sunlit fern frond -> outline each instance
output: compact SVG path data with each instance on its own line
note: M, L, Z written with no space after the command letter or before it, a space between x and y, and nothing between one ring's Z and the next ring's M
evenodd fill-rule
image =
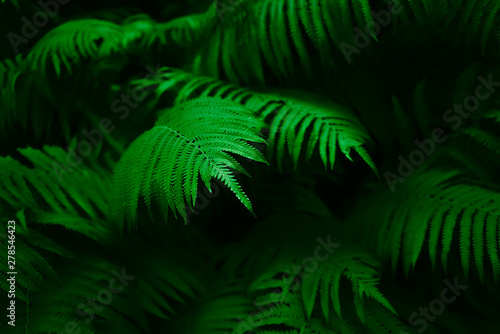
M186 220L186 204L191 210L197 197L198 181L200 177L207 188L211 189L210 181L213 177L221 180L252 213L251 203L235 178L235 171L248 175L244 168L229 153L241 156L251 160L266 163L266 158L250 143L266 143L258 134L263 124L250 110L226 100L210 98L201 98L192 100L168 110L162 115L153 128L142 135L129 147L117 166L115 172L112 208L119 222L127 221L135 223L139 200L143 197L151 215L151 204L154 200L160 207L162 213L165 218L170 208L177 218L177 211Z

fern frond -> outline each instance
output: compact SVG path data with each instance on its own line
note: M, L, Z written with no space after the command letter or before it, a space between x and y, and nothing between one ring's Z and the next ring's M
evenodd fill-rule
M395 195L381 196L378 192L376 203L386 202L390 209L380 215L378 229L378 249L383 258L391 258L394 270L400 255L406 275L414 268L426 240L432 265L435 266L439 245L441 249L441 262L446 270L449 254L454 244L458 245L464 273L468 274L472 257L481 281L484 276L484 261L487 257L492 267L494 279L498 280L500 273L499 242L495 233L498 227L500 214L497 207L500 200L500 191L481 183L459 178L457 172L446 173L437 171L431 171L410 177ZM455 234L459 239L455 241ZM483 253L486 248L487 254Z
M473 16L476 11L476 6L479 2L476 0L466 0L462 8L461 9L462 11L461 20L460 20L462 24L466 24L470 22L468 22Z
M8 59L0 63L0 85L1 89L0 98L0 111L1 109L0 124L1 135L6 141L8 136L21 130L25 134L29 133L34 135L36 139L41 139L43 134L50 132L53 121L56 117L51 109L46 107L51 103L37 88L34 76L26 68L26 62L20 54L13 60ZM66 132L68 128L68 124L59 121L59 126Z
M266 162L264 156L248 142L266 143L258 134L263 125L249 110L231 102L212 98L200 98L179 105L164 113L153 128L142 135L130 146L116 167L112 210L119 221L125 220L135 222L139 196L143 196L151 215L151 203L154 197L166 217L169 207L177 218L176 211L186 220L185 202L191 209L197 197L198 179L200 177L208 189L211 189L210 181L213 177L222 181L253 214L251 203L236 180L233 170L247 174L243 167L228 153L232 153L259 162Z
M164 46L175 47L186 49L192 48L197 44L207 31L208 25L212 23L207 20L207 13L195 14L174 19L164 23L158 23L152 20L148 15L142 14L129 17L122 23L125 36L124 44L129 45L138 40L141 49L150 50L154 45L159 47Z
M370 3L366 0L361 1L344 0L335 2L323 0L294 0L290 1L278 0L262 0L253 2L246 0L238 3L230 18L226 18L219 24L206 24L207 38L197 53L193 67L193 72L199 75L207 75L217 78L226 79L231 83L263 86L274 79L282 82L293 77L304 77L314 82L314 73L323 73L328 69L334 68L336 55L340 60L340 53L335 54L338 44L345 42L352 43L354 37L353 26L354 19L362 27L373 21L370 11ZM207 17L214 11L216 5L207 10ZM265 71L270 71L270 75L264 76ZM212 14L214 20L218 20L217 16Z
M195 75L181 70L169 67L164 67L159 69L158 76L160 83L155 90L157 97L156 102L167 93L172 93L176 96L173 104L178 105L191 99L202 97L211 97L231 100L244 105L244 100L256 94L247 89L216 79L212 77ZM146 79L141 79L133 82L134 85L147 87L156 84L156 80Z
M7 127L12 125L14 122L14 116L18 111L24 111L18 107L18 103L15 91L16 82L21 73L20 65L23 61L20 55L16 57L15 61L8 59L0 63L0 88L1 86L0 96L1 100L0 107L2 118L0 121L0 129L2 133L8 133Z
M9 236L14 235L12 231L17 234L15 239L15 243L8 237L3 238L0 243L5 250L0 256L1 263L0 268L2 271L2 283L0 286L4 293L8 293L9 287L6 280L9 276L8 272L16 272L16 284L20 288L16 290L16 297L24 301L28 300L27 295L47 288L47 282L57 282L58 278L53 266L48 260L53 254L44 254L43 249L51 247L37 246L33 245L30 239L32 235L35 237L35 232L28 235L20 233L20 229L18 225L15 230L1 229ZM15 245L15 253L11 256L8 255L6 247L11 245ZM65 251L64 255L68 257L73 256L69 252ZM38 238L41 235L37 234Z
M352 1L353 3L354 11L358 27L368 27L368 24L374 22L371 12L370 3L368 0L361 0L359 1ZM371 32L371 35L374 39L378 41L376 36L375 34Z
M485 10L486 14L482 22L481 42L482 52L483 56L485 53L486 47L491 37L491 33L494 31L495 27L498 27L499 17L498 15L500 11L500 3L496 1L492 1Z
M281 292L267 292L257 297L255 301L261 311L258 315L259 319L257 326L257 333L283 334L288 333L301 334L308 333L315 334L326 333L337 334L386 333L416 333L401 319L379 305L373 303L369 300L366 304L366 324L360 323L352 311L340 318L334 312L330 321L326 322L322 319L316 316L308 318L305 313L304 307L299 293L289 293L285 298ZM273 332L272 328L281 328ZM432 333L437 334L436 330L431 330ZM310 280L305 278L304 281ZM290 332L289 328L293 328Z
M477 142L482 145L495 154L500 154L500 137L497 136L489 132L476 127L469 127L462 132L469 136Z
M313 273L311 277L304 281L301 290L306 311L306 315L310 318L315 304L316 296L319 292L320 297L319 302L325 318L328 322L329 316L329 305L331 300L335 312L341 317L341 308L339 294L339 288L340 278L344 276L351 281L352 285L354 300L357 301L356 306L356 310L362 322L364 322L364 303L363 296L372 297L396 315L396 312L376 286L378 279L378 272L377 268L379 265L375 259L366 253L350 252L345 250L339 249L338 253L336 253L324 263L322 263L317 271Z
M395 314L397 313L377 287L379 276L379 263L373 256L366 252L359 246L344 238L337 237L341 244L328 241L329 249L324 249L325 256L308 257L308 251L321 249L320 245L324 245L317 236L313 237L303 228L298 227L289 232L290 237L281 236L284 240L279 243L275 242L276 253L265 254L268 259L267 266L257 266L262 269L262 274L254 280L250 287L250 291L266 291L270 289L280 289L284 295L280 298L285 300L289 294L298 293L304 309L304 316L309 320L316 308L320 309L323 317L328 321L331 317L331 307L335 314L341 319L341 311L340 284L343 277L351 281L354 300L358 302L356 308L359 317L363 323L365 296L372 298ZM301 235L301 246L296 245L293 241L292 235ZM271 239L277 233L270 229L266 228ZM250 249L256 241L248 238ZM267 244L265 238L260 237L261 244ZM250 258L247 263L256 264ZM306 264L306 259L310 259L311 264ZM296 265L299 261L303 261L302 265ZM314 262L314 270L309 270ZM269 228L270 221L264 225ZM280 219L279 216L268 219ZM294 218L300 223L301 218ZM309 218L310 224L315 222ZM292 266L298 269L290 269ZM256 235L261 232L255 231ZM329 235L326 239L331 240ZM321 223L318 219L317 224Z
M94 19L87 19L70 21L55 28L45 35L33 48L30 52L27 59L33 70L40 71L46 78L49 68L53 69L58 78L60 77L62 68L65 67L68 73L72 73L74 67L82 64L85 59L94 59L103 58L122 53L125 49L124 41L126 41L124 29L120 26L113 23Z
M39 292L46 288L48 282L58 282L58 277L51 261L63 258L70 258L74 256L72 251L56 242L54 238L38 231L39 225L56 225L74 230L92 239L103 242L109 235L109 230L101 220L106 215L107 205L104 195L106 191L105 182L93 172L84 166L80 166L71 177L66 176L64 182L60 182L52 164L65 163L66 154L62 149L55 147L45 147L45 151L30 149L19 149L20 154L28 161L33 164L34 170L9 157L0 158L0 207L18 210L16 229L15 269L18 273L17 282L22 289L16 291L20 299L27 301L27 295L31 292ZM7 253L5 252L2 256L2 272L12 272L7 267ZM2 243L10 243L14 245L11 240L5 238ZM45 210L52 211L48 214Z
M377 174L376 168L363 146L370 143L369 135L361 124L349 110L333 102L311 94L301 95L297 92L284 94L268 95L259 100L253 99L245 105L252 109L259 107L261 118L265 120L271 118L270 125L269 146L270 154L277 153L278 165L281 169L284 153L287 148L296 169L304 142L307 142L306 155L305 160L309 160L317 144L321 158L326 170L329 165L332 170L335 160L337 142L342 153L350 160L351 149L355 150ZM310 133L307 138L306 133Z
M45 152L29 148L18 150L23 156L33 163L35 169L30 169L11 157L0 158L2 186L0 188L0 200L17 209L26 208L43 211L48 207L56 213L61 214L68 213L78 215L78 210L83 210L89 217L94 219L107 214L107 202L104 196L106 192L106 184L99 176L83 166L74 169L66 165L68 153L57 147L45 147ZM77 173L68 177L61 177L65 173Z
M132 280L126 287L115 277L121 275L121 268L114 265L110 262L99 257L87 255L67 264L60 273L61 284L51 284L47 290L39 293L31 298L31 304L29 324L30 330L36 333L56 332L58 333L66 331L68 323L73 323L80 333L96 333L99 328L105 331L119 330L120 332L137 334L146 331L144 312L128 299L125 294L130 290L134 289ZM98 299L111 301L103 306ZM118 289L121 293L109 291L111 283L113 289ZM98 307L99 314L93 309L92 304ZM116 276L112 273L116 270ZM126 272L129 276L131 271Z
M304 330L307 324L307 320L304 315L300 300L297 295L292 295L273 303L276 298L266 293L265 295L261 296L256 299L256 303L261 309L266 307L266 310L261 312L257 328L259 334L263 329L263 333L267 333L266 328L270 328L278 326L288 328L293 328L296 330L291 333L304 333ZM234 334L238 332L233 331Z
M464 172L479 179L484 182L488 183L496 181L498 176L497 168L500 164L500 139L494 134L494 130L484 130L476 126L472 126L466 128L458 134L452 137L450 141L442 150L443 153L442 162L450 157L464 166Z
M495 119L496 122L500 122L500 110L496 109L492 110L491 110L484 116L487 118L491 118Z
M350 0L341 0L336 2L337 6L337 10L338 14L337 19L343 29L345 33L345 36L347 36L350 38L347 40L351 41L354 36L352 32L352 30L355 25L353 22L353 18L351 15Z

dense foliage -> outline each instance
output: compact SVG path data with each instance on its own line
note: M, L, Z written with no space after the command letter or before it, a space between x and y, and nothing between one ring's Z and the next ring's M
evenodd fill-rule
M500 15L500 2L492 0L273 0L103 1L99 4L77 0L2 0L0 7L1 30L0 69L0 214L1 218L0 283L3 314L0 323L1 333L170 333L217 334L396 333L495 333L500 327L500 123Z

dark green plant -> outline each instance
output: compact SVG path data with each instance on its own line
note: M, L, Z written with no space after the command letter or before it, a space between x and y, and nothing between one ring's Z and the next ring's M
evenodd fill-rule
M2 42L0 50L0 208L0 285L4 307L15 300L15 325L5 314L0 322L1 333L201 333L206 334L407 333L492 333L498 331L500 260L500 122L499 2L488 0L216 0L159 2L113 1L105 3L5 0L0 3ZM15 298L9 296L11 271L16 271ZM433 312L440 303L446 308Z

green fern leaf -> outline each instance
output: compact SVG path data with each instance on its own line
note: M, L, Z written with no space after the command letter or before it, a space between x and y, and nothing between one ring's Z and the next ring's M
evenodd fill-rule
M271 113L277 110L277 114L270 123L269 153L273 154L274 149L277 153L278 167L282 167L284 153L287 147L296 169L303 144L306 140L305 133L311 130L307 143L306 160L310 158L315 147L319 144L319 152L325 167L333 168L335 158L337 141L342 153L351 161L350 154L352 148L364 158L366 163L376 172L376 168L362 145L370 143L370 139L359 121L345 108L331 101L310 94L301 96L296 93L293 98L288 94L279 94L275 96L284 101L284 105L276 110L270 107L260 114L265 120ZM267 99L273 99L273 95L269 95ZM252 108L252 104L247 105Z
M27 60L34 70L39 71L47 77L49 63L59 79L63 65L68 73L72 73L73 67L82 63L84 58L89 58L94 59L108 57L117 54L122 53L125 49L124 41L126 41L123 28L113 23L100 20L90 19L69 21L55 28L43 37L33 48L28 56Z
M15 208L29 208L43 211L47 207L59 214L71 213L78 216L78 210L83 210L90 218L97 219L99 215L107 215L107 202L104 196L106 184L100 176L83 166L75 170L66 165L67 152L60 148L54 147L44 147L45 152L29 148L19 149L20 153L34 164L35 169L31 169L21 164L17 161L9 157L0 159L1 170L0 177L3 181L3 186L0 186L0 199L8 203ZM65 172L71 176L64 177ZM43 200L38 200L40 195Z
M459 178L457 172L446 173L435 171L429 171L413 175L411 180L407 180L396 195L381 196L373 203L388 202L391 209L380 218L378 246L381 255L386 257L392 252L391 259L394 269L401 254L404 270L406 275L414 268L425 242L428 241L431 261L434 267L439 241L442 245L441 260L444 268L447 269L447 260L454 244L454 233L458 232L459 239L457 243L464 272L467 276L470 269L471 255L478 272L479 278L483 281L484 273L484 262L485 258L484 249L488 250L488 259L492 266L494 279L498 279L499 268L498 241L493 237L487 235L488 231L494 231L500 215L496 206L500 198L499 191L480 182ZM391 240L390 244L383 241Z
M236 154L251 160L267 163L264 156L248 142L266 143L258 134L263 125L249 110L231 102L212 98L201 98L186 102L164 113L153 128L142 135L130 146L116 167L113 203L114 214L121 222L125 217L128 221L135 222L139 196L143 196L150 213L153 198L158 202L164 215L171 209L177 218L176 211L186 220L185 202L191 209L195 202L198 186L199 176L210 191L210 181L213 177L222 181L253 214L251 203L236 180L232 170L245 173L243 167L227 153Z
M471 127L464 130L463 133L469 136L479 143L486 147L486 148L490 150L495 154L500 154L500 138L489 132L483 130L479 128L475 128Z

